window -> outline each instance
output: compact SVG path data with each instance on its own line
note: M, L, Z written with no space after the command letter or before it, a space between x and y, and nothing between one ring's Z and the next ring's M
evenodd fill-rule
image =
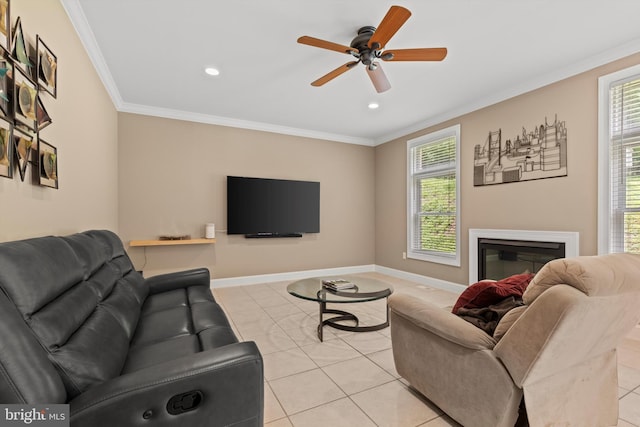
M599 78L599 212L598 233L598 253L627 252L640 253L640 65Z
M460 266L459 215L459 150L460 126L457 125L408 141L407 146L407 187L408 191L407 224L407 254L409 258Z

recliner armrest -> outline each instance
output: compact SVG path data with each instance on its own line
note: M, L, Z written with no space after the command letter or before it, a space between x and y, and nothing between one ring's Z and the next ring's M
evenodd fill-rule
M427 301L408 294L395 293L389 297L389 307L393 313L406 319L421 328L449 341L473 350L493 349L496 343L494 339L479 328L446 310L439 307Z
M206 267L165 274L150 277L146 279L146 284L148 285L150 294L154 294L192 286L203 286L210 287L210 272Z
M198 353L120 376L89 389L70 402L71 414L71 425L76 426L109 427L113 426L140 425L144 422L150 422L155 426L224 425L262 426L264 401L263 365L262 358L254 342L242 342ZM177 415L171 415L167 409L168 402L174 396L192 391L200 391L202 398L198 406L193 409Z
M618 344L628 330L638 323L637 310L640 294L624 293L605 296L589 296L572 286L559 283L550 287L537 298L533 302L507 332L493 350L507 369L516 384L524 388L545 378L563 374L579 365L608 352L615 351Z

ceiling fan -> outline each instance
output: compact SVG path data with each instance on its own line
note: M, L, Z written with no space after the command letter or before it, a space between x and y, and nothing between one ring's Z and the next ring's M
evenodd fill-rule
M296 42L303 44L353 55L358 60L349 62L333 70L311 83L312 86L321 86L353 68L359 63L365 65L368 74L377 92L381 93L387 91L391 86L381 67L379 60L386 61L442 61L447 55L447 48L425 48L405 49L383 50L386 44L411 15L409 10L400 6L392 6L389 10L378 27L367 26L360 28L349 46L342 45L308 36L300 36Z

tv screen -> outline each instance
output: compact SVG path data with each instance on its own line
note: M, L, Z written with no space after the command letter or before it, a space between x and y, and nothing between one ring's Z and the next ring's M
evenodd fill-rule
M227 234L244 234L250 237L261 237L298 236L302 233L319 233L320 197L320 182L227 176Z

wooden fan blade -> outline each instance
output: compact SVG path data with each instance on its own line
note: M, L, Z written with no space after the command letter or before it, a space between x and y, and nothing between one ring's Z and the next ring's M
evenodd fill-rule
M406 21L411 16L411 12L406 8L399 6L392 6L387 13L368 42L368 45L371 49L378 50L382 49L391 38Z
M311 83L311 85L316 87L321 86L330 81L349 70L355 66L359 61L352 61L341 66L335 69L323 76Z
M367 68L367 72L377 92L380 93L387 91L391 88L390 84L385 74L382 69L379 63L375 70L371 70L368 66Z
M348 54L352 52L358 53L358 50L351 47L327 41L308 36L302 36L297 39L298 43L304 44L316 47L335 51Z
M442 61L447 55L447 48L418 48L416 49L409 49L387 50L381 55L381 59L388 61ZM389 60L384 58L389 54L393 55Z

